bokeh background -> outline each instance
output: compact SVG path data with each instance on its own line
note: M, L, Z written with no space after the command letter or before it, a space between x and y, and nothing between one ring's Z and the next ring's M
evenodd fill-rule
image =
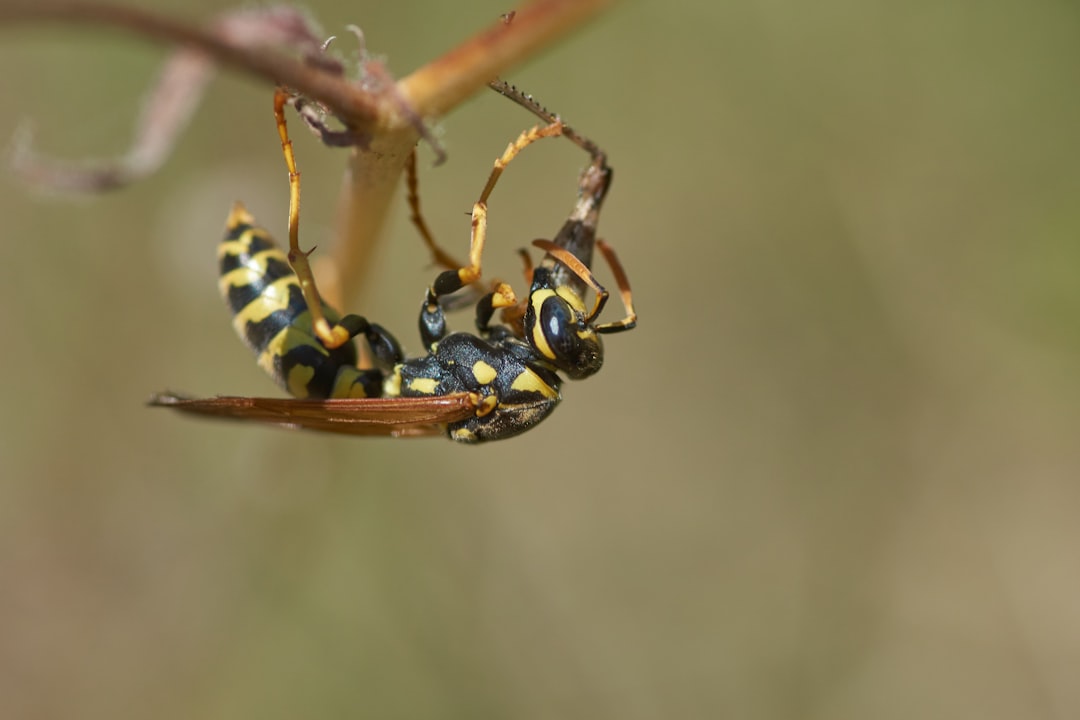
M642 319L636 332L610 338L604 372L566 388L557 414L523 438L476 449L443 442L340 438L191 420L142 406L151 392L168 388L202 394L273 394L232 330L216 292L214 247L231 201L240 199L281 234L287 189L265 86L234 74L219 77L164 170L133 188L86 200L55 199L3 180L0 337L0 715L7 718L981 718L1075 718L1080 709L1080 9L1054 0L930 3L627 2L510 76L608 149L617 177L600 226L629 269ZM40 150L71 158L111 156L125 148L138 105L166 50L110 30L38 25L0 28L0 138L32 118ZM422 162L424 207L442 242L464 254L470 209L494 157L532 118L490 92L472 100L438 125L451 159L437 170ZM308 5L330 34L354 21L399 76L443 52L509 8L502 2L312 2ZM489 270L517 278L516 248L556 230L570 207L583 157L568 143L550 141L516 160L491 202ZM401 206L378 252L369 285L351 308L384 322L416 350L415 315L431 270ZM330 236L345 157L296 132L305 193L303 234L310 245ZM154 3L192 21L214 14L215 2Z

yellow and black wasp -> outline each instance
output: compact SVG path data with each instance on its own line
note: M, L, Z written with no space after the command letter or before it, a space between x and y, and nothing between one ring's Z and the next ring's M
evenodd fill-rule
M540 117L544 123L522 133L497 161L473 210L469 262L459 266L437 247L421 216L415 189L415 160L409 164L410 200L414 222L438 262L447 268L436 277L422 304L419 323L425 356L406 358L397 340L384 328L356 314L342 317L320 300L307 259L298 242L299 179L283 112L291 97L282 89L275 94L275 115L290 176L289 255L284 254L240 204L235 205L226 222L226 236L219 249L221 292L234 316L234 329L256 354L259 363L294 399L231 397L193 399L166 393L155 396L150 403L192 413L358 435L407 436L447 435L466 444L508 438L528 430L550 414L560 399L561 373L576 380L598 372L604 356L599 335L632 329L637 322L627 277L612 249L595 237L598 216L613 175L604 153L526 95L500 81L491 86ZM505 166L524 148L543 137L566 136L591 154L591 163L581 174L575 208L554 239L533 241L546 255L535 268L525 261L530 294L519 303L509 285L499 283L476 303L477 334L448 332L442 299L479 282L486 235L487 201ZM590 271L594 245L612 267L627 314L622 321L595 323L609 296ZM352 338L363 335L370 349L373 367L360 367ZM596 295L591 310L584 301L589 288ZM500 308L502 322L491 322Z

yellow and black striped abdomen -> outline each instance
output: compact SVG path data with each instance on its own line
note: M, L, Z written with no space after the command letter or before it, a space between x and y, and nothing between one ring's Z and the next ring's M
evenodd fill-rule
M239 336L256 354L259 364L281 387L297 398L364 397L379 393L378 383L369 381L365 374L356 369L357 353L352 341L328 351L313 334L310 316L298 281L284 252L279 249L265 230L255 225L254 218L237 202L227 219L225 236L218 251L220 270L219 288L234 318L233 324ZM340 316L325 304L322 309L330 322L336 322Z

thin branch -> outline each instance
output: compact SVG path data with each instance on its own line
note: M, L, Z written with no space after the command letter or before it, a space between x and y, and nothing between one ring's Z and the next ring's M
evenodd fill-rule
M416 112L423 117L438 117L452 109L509 68L522 62L613 4L615 0L533 0L507 16L510 21L499 21L448 53L415 71L400 82L399 87Z
M39 0L31 3L16 1L0 5L0 24L34 21L53 21L67 23L90 23L122 28L142 36L200 50L219 63L262 78L274 84L284 84L320 101L344 121L361 130L373 130L385 117L379 101L342 77L304 63L280 51L261 44L239 44L212 32L139 8L99 3L56 0Z
M408 122L384 99L367 92L340 76L329 73L262 44L238 44L213 32L135 7L69 0L11 0L0 5L0 24L43 21L98 24L125 29L146 37L198 49L219 63L262 78L272 83L286 85L320 102L353 129L368 131L380 126L399 129ZM460 46L401 80L400 89L417 114L423 117L441 117L502 72L528 58L612 4L614 0L530 0L512 14L513 22L498 21Z
M31 124L25 121L12 141L11 167L20 178L32 187L51 192L65 192L88 194L121 188L148 177L159 169L170 155L179 137L198 107L204 88L213 75L213 65L203 53L184 48L174 52L166 62L150 95L145 102L137 122L134 137L127 152L119 158L103 160L70 162L39 155L32 147Z
M371 90L302 57L281 51L290 44L259 37L234 37L218 28L199 28L137 8L103 3L68 0L0 0L0 25L42 21L109 26L204 53L211 61L290 88L327 108L349 130L370 139L363 147L353 148L349 172L343 186L337 240L321 264L331 265L336 272L327 277L326 297L340 306L342 288L356 287L360 275L365 272L407 157L420 136L417 118L434 118L445 114L513 66L521 63L615 2L611 0L527 0L520 9L494 20L491 27L400 81L392 92Z
M439 117L461 103L507 69L522 62L559 37L568 33L611 4L615 0L532 0L513 13L511 21L498 20L489 28L398 82L398 92L421 118ZM324 295L339 307L352 289L363 287L364 277L371 269L376 237L381 233L389 204L400 180L404 165L418 137L412 127L402 127L400 132L388 133L377 139L381 152L353 156L341 190L336 236L328 255L316 262Z

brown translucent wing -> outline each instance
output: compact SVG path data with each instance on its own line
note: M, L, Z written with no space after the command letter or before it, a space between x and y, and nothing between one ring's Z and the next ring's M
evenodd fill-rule
M171 407L183 412L229 419L253 421L286 427L365 436L418 437L446 435L446 423L462 420L476 413L476 405L470 393L461 393L434 397L307 400L276 398L237 397L191 398L167 393L152 396L149 405Z

